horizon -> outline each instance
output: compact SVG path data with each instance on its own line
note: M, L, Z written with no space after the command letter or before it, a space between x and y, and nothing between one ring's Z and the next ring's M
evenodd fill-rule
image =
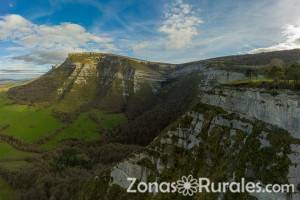
M212 2L205 0L184 0L166 1L160 0L153 2L107 0L103 1L91 0L86 1L80 0L67 0L61 1L53 0L24 2L20 0L5 0L0 7L0 60L0 80L4 70L16 70L24 74L29 69L37 73L42 74L48 71L52 65L60 64L70 52L83 52L88 51L110 53L148 61L178 64L225 56L293 49L300 48L300 14L297 9L300 5L300 1L292 0L283 0L275 2L270 0L238 1L240 2L219 0ZM14 79L14 75L4 74Z
M44 71L34 70L27 70L29 69L23 70L14 70L0 69L0 85L2 84L1 81L3 82L8 81L24 81L34 79L39 77L45 74L50 71L53 66L63 64L63 60L61 63L57 64L53 64L48 69ZM80 54L91 54L89 53L98 54L106 54L111 55L118 56L130 59L136 59L145 62L157 63L175 65L179 65L191 63L195 62L199 62L212 59L224 58L234 56L256 55L261 54L272 53L276 52L289 51L300 50L300 48L293 48L295 49L283 50L268 51L262 52L250 53L230 55L214 57L207 58L198 60L194 60L186 62L178 63L174 63L162 62L150 60L146 60L128 56L126 55L109 53L85 51L81 52L69 52L65 59L67 59L70 54L75 54L73 55Z

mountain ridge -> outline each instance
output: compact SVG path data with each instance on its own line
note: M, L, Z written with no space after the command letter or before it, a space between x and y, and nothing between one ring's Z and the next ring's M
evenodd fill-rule
M235 62L235 56L180 65L157 64L114 55L100 54L71 54L63 63L40 78L23 85L8 90L8 97L16 103L30 104L26 108L47 109L47 116L61 119L64 126L72 128L65 132L51 132L41 135L38 141L50 140L53 144L52 149L30 163L30 170L21 170L13 174L3 172L5 180L12 184L24 199L111 199L124 200L131 199L148 200L169 199L180 200L184 198L178 194L126 194L126 177L133 177L145 182L158 181L172 181L189 174L199 177L207 177L216 182L233 181L244 176L249 181L268 183L292 183L297 186L300 182L299 170L300 138L298 133L300 121L299 97L297 77L289 76L288 72L295 76L300 69L299 65L289 65L300 60L299 50L291 50L293 56L289 56L289 51L256 55L258 59L257 63L263 65L254 65L242 56ZM267 194L266 198L258 194L243 193L239 194L226 193L216 194L199 193L192 197L193 200L212 199L254 199L258 200L273 199L285 200L300 199L298 188L294 194ZM26 131L34 130L33 122L29 121ZM14 104L6 99L5 95L3 105ZM21 182L16 182L16 177L21 177ZM265 60L260 57L266 55Z

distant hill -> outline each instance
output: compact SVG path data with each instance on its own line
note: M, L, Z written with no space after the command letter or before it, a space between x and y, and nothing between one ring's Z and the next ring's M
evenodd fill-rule
M155 94L159 91L161 87L169 82L174 78L178 79L188 74L211 67L229 69L239 70L246 66L264 66L269 64L275 59L280 60L285 63L291 63L300 61L300 49L281 51L263 53L231 56L215 58L194 62L176 65L172 64L152 62L111 54L95 53L71 53L64 62L60 65L39 78L25 85L10 89L8 93L9 97L19 103L31 104L34 103L55 103L57 111L63 113L75 112L85 107L96 106L112 112L120 112L125 110L129 107L136 107L149 101L152 102L155 98Z
M85 199L130 200L187 199L180 194L154 193L131 194L126 192L128 185L126 181L128 177L147 182L172 182L190 174L196 177L205 177L217 182L231 182L237 180L255 181L264 184L282 184L291 183L299 187L300 124L299 89L279 88L279 83L290 85L295 84L295 79L277 79L282 75L273 76L268 73L274 63L288 64L298 62L300 58L300 50L274 52L223 57L176 65L172 64L152 62L117 55L97 53L74 53L69 55L63 63L39 78L7 90L10 86L3 89L0 95L0 135L3 141L0 147L3 153L0 159L0 185L2 177L22 199ZM188 199L300 199L300 189L296 186L296 192L287 194L277 193L263 193L270 196L258 197L259 193L200 193ZM288 71L285 67L284 74Z
M70 54L66 60L59 66L53 69L44 75L28 84L18 87L12 88L8 93L9 97L19 103L31 104L36 103L55 103L57 111L64 113L75 112L85 107L94 106L99 107L112 112L120 112L128 107L132 103L139 105L143 102L151 100L159 88L162 82L166 81L165 74L172 70L172 65L159 63L155 63L124 57L110 54L92 53L77 53L75 54Z
M292 50L277 51L254 54L249 54L232 56L220 57L206 60L206 62L216 62L214 61L223 62L224 64L231 65L229 64L238 65L266 65L270 63L273 59L279 59L286 63L290 63L299 62L300 60L300 49L296 49Z

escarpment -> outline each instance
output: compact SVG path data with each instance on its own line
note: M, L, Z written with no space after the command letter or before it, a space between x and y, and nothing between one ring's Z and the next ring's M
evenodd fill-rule
M292 193L269 194L253 193L204 193L195 194L192 199L259 199L296 200L300 198L299 192L300 176L300 127L299 90L279 87L280 83L288 85L297 81L286 79L270 78L270 62L278 57L287 63L297 62L300 58L300 50L294 50L290 52L280 52L252 55L225 57L177 65L151 62L109 54L94 53L70 54L64 63L38 79L27 84L11 89L8 94L14 101L26 104L51 104L58 113L74 113L94 107L107 112L127 113L128 123L122 124L105 135L108 142L126 145L138 145L143 148L138 152L115 162L99 174L92 172L98 179L92 179L80 189L81 193L93 199L94 195L103 199L133 199L126 191L130 183L127 178L134 178L146 182L156 181L160 182L178 180L183 176L206 177L215 182L226 182L239 181L242 177L249 181L260 182L264 185L269 184L294 184L296 191ZM139 194L138 199L182 199L174 194L161 194ZM247 83L245 87L238 87L240 82ZM276 88L267 88L274 83ZM257 83L267 87L256 87ZM99 186L101 190L94 191ZM88 193L92 188L94 193Z
M298 155L300 140L293 137L286 131L268 123L244 115L228 112L220 108L200 103L194 107L165 129L147 148L143 153L136 154L120 163L111 170L112 184L115 184L125 189L129 187L128 177L134 177L141 181L148 182L155 181L159 182L176 180L185 175L192 174L196 177L206 177L216 182L225 181L239 181L242 177L249 181L253 180L262 182L263 184L274 183L289 183L298 184L300 180L297 172L299 168L297 164L298 161L292 158ZM224 194L209 194L210 198L216 199L221 198L248 198L254 196L260 199L260 194L240 194L236 196L230 193ZM274 194L270 193L267 198L287 199L291 196L288 194ZM296 193L292 195L296 200L299 194ZM195 195L201 198L201 193Z
M202 93L199 95L202 102L221 107L227 110L234 112L241 113L248 116L273 124L286 130L292 134L295 138L300 138L300 111L299 104L300 96L295 92L290 91L286 90L277 90L277 94L274 94L270 91L264 89L242 88L225 87L221 87L213 90L209 93Z
M127 104L132 99L136 99L141 100L154 95L159 89L164 81L166 81L166 69L168 72L168 67L162 70L159 63L152 63L134 59L109 54L93 53L70 54L63 64L51 70L41 77L25 85L10 89L8 93L9 97L17 102L26 104L43 103L58 103L57 110L61 112L73 112L87 106L93 105L101 107L110 111L122 111Z

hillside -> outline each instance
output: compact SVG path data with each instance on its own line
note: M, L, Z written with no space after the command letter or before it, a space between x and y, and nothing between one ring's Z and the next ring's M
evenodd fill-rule
M254 54L249 54L239 55L220 57L209 59L202 61L198 61L189 63L185 63L185 65L190 65L188 64L203 62L205 63L216 62L220 64L229 65L227 66L234 65L238 65L242 66L246 65L251 66L261 66L269 64L274 59L279 59L286 63L292 63L299 62L300 58L300 49L295 49L291 50L286 50L280 51L266 52Z
M147 101L151 101L157 91L161 87L161 83L167 79L165 77L166 71L171 70L171 65L167 65L163 68L160 66L165 64L154 63L128 58L110 54L90 53L85 53L81 54L70 54L63 64L52 70L38 79L26 85L10 89L8 93L9 97L19 103L31 104L42 103L55 104L55 108L58 113L73 113L91 106L103 109L112 112L120 112L126 110L132 103L139 104L146 104Z
M174 181L182 176L191 174L195 177L207 177L215 181L232 181L245 177L247 181L259 181L263 183L292 183L298 187L295 193L266 194L250 193L234 194L229 192L216 194L200 193L188 198L197 200L274 199L282 200L299 199L300 114L299 105L300 95L299 91L300 67L297 63L300 59L300 50L285 51L217 58L178 65L145 61L111 54L93 53L80 53L70 54L63 63L39 78L23 84L3 87L0 98L0 148L8 154L0 156L0 169L1 183L6 189L5 193L14 193L17 199L101 200L122 199L154 200L163 199L188 199L179 194L129 194L125 192L128 186L127 177L134 177L142 181Z

